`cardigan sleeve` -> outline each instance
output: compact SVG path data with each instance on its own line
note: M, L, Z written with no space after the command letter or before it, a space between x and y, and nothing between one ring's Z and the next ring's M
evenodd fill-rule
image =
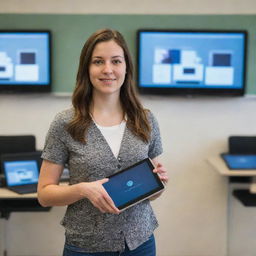
M153 114L150 111L149 113L149 119L151 126L151 136L149 148L148 156L152 159L160 155L163 151L161 138L159 126L157 121Z
M48 160L57 164L61 164L64 165L68 160L68 150L66 145L65 140L67 136L67 132L65 129L65 121L63 117L64 113L62 113L64 112L57 114L51 124L47 134L44 147L43 152L41 157L46 160Z

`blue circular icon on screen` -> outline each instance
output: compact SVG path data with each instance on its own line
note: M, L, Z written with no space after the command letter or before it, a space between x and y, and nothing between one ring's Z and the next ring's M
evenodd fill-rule
M134 181L130 180L125 184L129 187L133 186L133 182Z

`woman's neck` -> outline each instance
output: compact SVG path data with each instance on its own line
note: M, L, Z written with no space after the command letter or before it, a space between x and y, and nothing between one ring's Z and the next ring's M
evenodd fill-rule
M93 100L91 108L91 114L93 118L94 121L98 124L102 126L111 126L116 125L121 123L124 118L124 114L123 109L121 105L120 98L115 97L111 97L111 95L107 97L102 97L96 96L98 97L93 97Z

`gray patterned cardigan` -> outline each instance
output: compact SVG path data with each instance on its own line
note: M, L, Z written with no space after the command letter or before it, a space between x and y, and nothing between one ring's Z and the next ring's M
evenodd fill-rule
M144 143L141 139L137 137L126 127L124 133L118 157L114 156L108 144L95 123L90 124L86 137L86 144L73 140L69 133L65 129L66 124L72 119L74 113L73 109L68 109L57 114L51 125L47 135L44 149L42 154L42 158L62 165L67 163L70 173L70 184L94 181L101 179L119 171L147 157L154 158L162 153L162 147L158 123L150 111L148 117L152 128L150 143ZM82 248L86 252L92 252L123 251L126 243L130 250L135 249L147 240L152 234L158 223L150 204L149 200L140 203L126 210L118 215L103 213L93 206L89 200L85 198L74 203L68 206L64 217L61 224L65 227L66 244L76 246Z

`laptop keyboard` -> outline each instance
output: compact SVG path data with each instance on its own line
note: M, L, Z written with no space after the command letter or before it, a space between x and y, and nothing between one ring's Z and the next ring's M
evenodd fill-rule
M17 186L9 187L9 189L16 192L20 194L33 193L37 192L37 184L25 184L27 185Z

